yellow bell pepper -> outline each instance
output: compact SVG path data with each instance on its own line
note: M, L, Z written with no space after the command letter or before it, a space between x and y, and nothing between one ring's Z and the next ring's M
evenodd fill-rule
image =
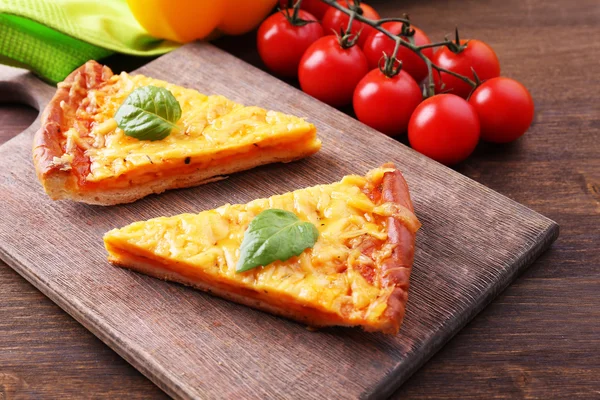
M203 39L216 32L232 35L243 34L253 29L262 21L275 6L278 0L127 0L130 8L138 22L153 36L184 43L198 39Z

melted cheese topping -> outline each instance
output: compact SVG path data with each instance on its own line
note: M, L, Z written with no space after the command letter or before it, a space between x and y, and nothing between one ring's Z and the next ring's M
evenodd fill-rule
M335 313L352 323L377 321L387 308L387 300L394 287L380 287L380 266L393 250L385 242L387 238L386 217L388 207L377 207L367 195L379 182L385 170L379 169L367 177L349 176L334 184L317 186L263 199L258 199L247 204L227 205L197 214L184 214L172 217L163 217L135 223L121 229L112 230L105 235L106 249L158 260L167 265L185 266L190 276L199 276L193 272L198 271L210 280L257 291L266 291L281 298L293 298L296 303ZM240 246L246 229L254 217L267 208L285 209L294 213L302 220L312 222L319 229L319 237L314 247L286 261L279 261L242 273L236 273L235 268L240 255ZM372 239L379 244L373 253L368 256L362 253L356 245ZM366 267L373 276L369 280L362 272ZM414 214L406 210L415 220Z
M90 171L85 181L93 182L116 177L135 170L161 170L161 164L180 165L187 159L186 164L209 160L218 155L222 157L248 152L256 147L274 146L286 144L303 147L300 152L307 146L319 150L320 142L316 139L314 126L299 118L273 111L268 111L258 107L246 107L219 95L208 96L192 90L140 75L131 76L124 73L114 76L100 89L90 91L77 111L77 118L81 120L92 119L88 136L83 137L75 126L65 133L67 140L64 151L72 153L74 145L85 149L85 154L90 160ZM178 99L182 109L182 117L177 123L178 128L163 140L153 141L139 140L125 135L113 118L117 110L131 92L136 88L151 85L167 88Z

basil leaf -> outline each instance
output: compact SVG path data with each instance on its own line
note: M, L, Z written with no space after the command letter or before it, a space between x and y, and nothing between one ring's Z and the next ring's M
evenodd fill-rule
M154 86L145 86L136 89L127 97L114 116L118 126L124 131L126 135L142 140L159 140L163 139L169 135L172 129L176 128L176 123L181 117L181 107L177 100L169 90Z
M241 247L241 255L236 267L236 272L243 272L259 266L265 266L277 260L285 261L293 256L299 256L305 249L313 247L317 240L319 233L315 225L309 222L303 222L293 213L278 209L270 209L262 212L253 219L245 232Z

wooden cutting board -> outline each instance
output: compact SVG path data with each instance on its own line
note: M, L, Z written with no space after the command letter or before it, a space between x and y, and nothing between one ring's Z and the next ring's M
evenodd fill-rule
M123 206L103 207L48 200L35 176L31 159L31 141L40 119L27 130L0 147L0 255L2 259L170 395L177 398L380 398L388 395L422 365L552 243L558 235L558 224L511 200L423 156L209 44L195 42L143 66L138 72L212 94L221 94L248 105L256 105L305 117L316 125L323 143L322 151L308 159L285 165L272 165L233 175L227 180L190 189L176 190ZM411 189L416 212L423 224L417 236L417 247L405 323L397 337L340 328L311 332L302 325L220 299L179 285L168 283L114 267L107 262L101 236L108 230L142 219L208 209L227 203L239 203L316 184L332 182L351 172L361 174L390 160L403 170ZM4 100L17 99L43 109L55 90L28 74L18 73L0 83L0 95Z

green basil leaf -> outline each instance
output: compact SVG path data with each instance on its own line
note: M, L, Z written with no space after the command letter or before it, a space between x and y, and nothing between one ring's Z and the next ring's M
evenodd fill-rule
M278 209L270 209L262 212L253 219L245 232L241 247L241 255L236 267L236 272L243 272L259 266L265 266L277 260L285 261L293 256L299 256L305 249L313 247L317 240L319 233L315 225L309 222L303 222L293 213Z
M161 140L168 136L176 126L176 122L181 118L181 108L179 103L170 91L164 88L153 86L145 86L136 89L127 97L114 116L118 126L124 131L126 135L142 140Z

